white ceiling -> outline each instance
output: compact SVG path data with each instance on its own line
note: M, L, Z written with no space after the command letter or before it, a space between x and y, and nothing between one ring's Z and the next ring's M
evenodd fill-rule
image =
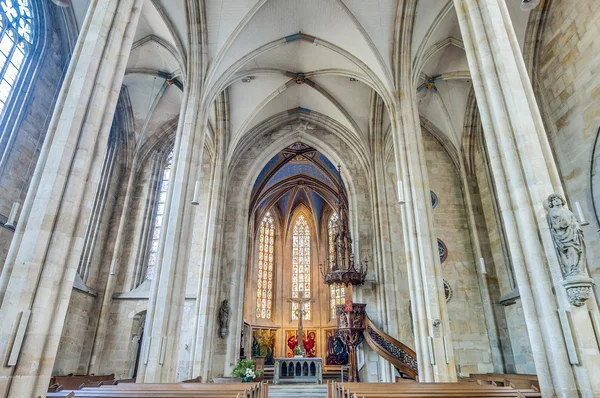
M221 90L229 88L231 138L233 145L254 126L280 113L296 107L303 107L330 117L353 134L367 147L370 101L372 88L383 95L393 93L392 66L393 41L398 0L204 0L206 14L209 64L205 79L205 101L212 101ZM145 0L124 83L128 88L133 108L137 134L147 124L146 138L161 133L165 123L177 117L183 93L175 86L169 86L153 112L149 112L164 81L156 72L172 73L185 83L185 58L188 44L184 0ZM471 86L467 63L452 0L419 0L412 40L413 72L416 88L426 76L442 75L436 83L436 89L424 89L417 93L419 111L459 149L461 142L466 102ZM506 0L521 45L524 37L529 14L520 10L518 0ZM286 71L306 73L315 85L290 83ZM317 37L316 43L299 41L287 44L282 38L300 32ZM88 0L73 0L73 9L80 27L84 17ZM252 76L251 83L241 83L241 77ZM389 125L389 117L386 113L384 122Z

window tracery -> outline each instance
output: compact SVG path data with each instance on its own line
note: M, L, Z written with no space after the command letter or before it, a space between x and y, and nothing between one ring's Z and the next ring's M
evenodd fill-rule
M171 174L172 161L173 157L173 152L172 149L166 159L161 179L154 216L154 222L152 227L152 231L145 276L145 280L152 280L154 276L157 259L159 240L162 226L166 200Z
M30 53L31 46L33 43L33 24L31 0L2 0L0 3L0 115L3 111L15 84L20 71Z
M292 298L309 297L311 293L310 252L311 237L308 223L304 215L300 215L297 220L293 228L292 247ZM311 307L310 302L304 304L304 320L311 320ZM292 320L297 320L298 303L292 303Z
M260 225L258 249L258 278L257 289L256 312L256 318L267 319L271 319L272 311L272 303L274 251L274 219L270 212L267 212Z
M333 284L329 286L330 290L330 319L335 319L336 317L335 311L336 305L340 304L344 304L345 298L345 287L341 284ZM335 260L335 246L336 224L338 220L338 216L337 213L333 213L330 218L328 224L328 238L329 260L329 264L330 270L332 267Z

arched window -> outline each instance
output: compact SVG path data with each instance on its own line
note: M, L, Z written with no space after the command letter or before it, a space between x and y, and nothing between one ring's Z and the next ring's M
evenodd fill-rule
M292 249L292 298L305 297L310 297L311 292L310 271L310 251L311 237L308 223L304 215L300 215L297 220L293 228ZM305 311L304 320L310 320L311 314L311 308L310 303L304 303L304 309ZM298 309L298 303L292 303L292 319L297 321L298 317L296 312Z
M145 276L145 280L152 280L154 276L160 235L163 222L163 218L168 188L171 175L171 170L173 155L172 149L165 162L159 189L157 201L154 214L154 222L152 228L151 240L149 247L148 258Z
M31 0L2 0L0 3L0 108L0 115L2 114L17 78L30 52L31 46L33 42L33 32Z
M340 304L344 304L345 298L345 290L343 284L331 284L330 287L330 319L336 319L335 309L336 305ZM333 264L335 257L335 245L334 241L336 233L336 224L338 220L338 217L337 213L333 213L330 218L328 224L328 238L329 260L329 264L330 270L333 266Z
M269 211L264 217L260 225L258 253L258 275L257 290L256 313L256 318L271 319L272 309L272 301L274 250L274 220Z

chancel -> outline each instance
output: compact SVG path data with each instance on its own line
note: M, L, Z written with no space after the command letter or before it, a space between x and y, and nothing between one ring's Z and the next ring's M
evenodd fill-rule
M600 397L600 64L600 0L0 0L0 389L1 397L351 397Z

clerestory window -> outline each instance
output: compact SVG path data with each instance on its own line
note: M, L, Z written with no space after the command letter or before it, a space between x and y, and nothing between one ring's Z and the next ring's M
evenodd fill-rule
M163 169L162 176L160 183L156 206L154 213L154 221L152 227L152 231L148 254L148 258L145 275L145 280L151 280L154 278L158 252L159 240L163 223L163 220L168 189L171 176L171 170L173 157L173 153L172 149L165 161L165 165Z
M33 43L33 24L31 0L1 0L0 6L0 115L2 115L21 71L30 54L31 47Z

